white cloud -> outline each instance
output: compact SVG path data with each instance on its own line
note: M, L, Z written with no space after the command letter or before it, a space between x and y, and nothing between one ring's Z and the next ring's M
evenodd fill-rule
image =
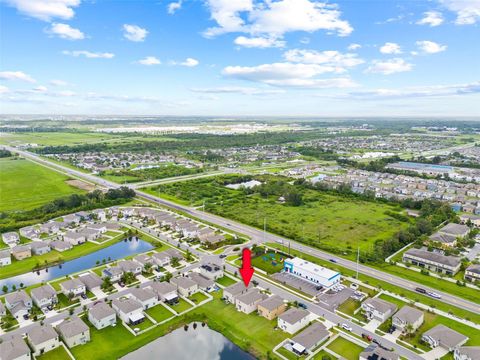
M441 52L446 50L448 46L444 45L441 45L432 41L428 41L426 40L424 41L417 41L416 44L421 52L428 54L432 54Z
M34 92L45 93L48 91L48 88L44 86L38 86L33 89Z
M361 45L356 43L353 43L351 44L346 48L350 51L354 51L360 49L362 46Z
M480 1L476 0L439 0L441 4L442 4L449 10L456 13L457 15L455 22L458 25L471 25L475 23L480 20Z
M364 60L358 58L357 54L350 54L352 53L343 54L337 51L326 51L320 52L313 50L292 49L284 53L284 57L287 61L292 62L308 64L321 64L334 67L338 73L346 71L346 68L353 67L358 65L364 63Z
M384 54L401 54L402 52L400 47L397 43L387 42L381 47L380 48L380 52Z
M285 41L267 37L252 37L238 36L234 41L235 44L241 46L249 48L270 48L275 47L280 48L285 46Z
M124 33L124 37L129 40L135 42L140 42L144 41L148 33L148 31L147 30L136 25L124 24L123 27Z
M46 31L50 34L55 35L61 38L71 40L80 40L85 38L85 35L79 29L73 28L70 25L66 24L58 23L53 23L51 27Z
M421 97L440 97L458 95L464 95L480 93L480 81L466 84L441 85L417 87L411 87L403 89L376 89L364 91L351 92L343 97L367 100L390 99L416 98Z
M286 0L255 2L251 0L206 0L206 4L211 14L211 18L219 25L208 29L204 32L205 36L210 37L229 32L242 32L257 36L261 35L273 38L281 38L285 33L298 31L313 32L320 30L326 30L330 33L336 33L340 36L347 36L354 30L347 21L341 19L341 13L336 6L315 0Z
M112 53L104 52L93 52L82 50L70 51L66 50L61 52L64 53L62 54L75 57L79 57L83 56L87 58L99 58L110 59L116 56Z
M31 76L21 71L2 71L4 72L0 72L0 79L5 80L18 80L33 83L37 82L31 77Z
M153 65L157 65L161 64L161 61L157 58L153 56L148 56L136 62L142 65L146 65L148 66Z
M73 8L80 5L80 0L6 0L6 3L14 7L20 12L28 16L36 18L45 21L49 21L54 18L70 19L74 16L74 12Z
M175 2L168 3L167 10L168 14L169 14L173 15L176 11L181 9L182 5L182 0Z
M51 85L58 86L65 86L69 84L65 81L56 79L54 79L49 82Z
M8 93L9 91L8 87L1 85L0 86L0 94L4 93Z
M279 89L264 89L249 87L240 87L232 86L230 87L203 88L195 88L189 89L193 92L209 94L232 94L253 95L272 95L285 93L285 90Z
M422 25L428 25L432 27L438 26L442 24L444 21L443 16L440 12L436 11L426 11L428 12L424 12L424 17L418 21L417 20L417 24Z
M380 73L386 75L394 74L395 73L411 71L413 67L413 65L400 58L395 58L388 60L374 60L371 66L365 71L368 73Z
M199 65L199 61L196 59L192 58L188 58L184 61L179 63L178 64L174 62L174 64L175 64L187 67L197 67L195 66Z
M264 64L250 67L246 66L228 66L223 69L222 73L224 76L276 86L299 87L307 88L348 87L355 86L354 82L348 78L340 78L320 79L316 76L327 73L335 73L338 69L334 67L315 64L287 63L274 63L270 64Z

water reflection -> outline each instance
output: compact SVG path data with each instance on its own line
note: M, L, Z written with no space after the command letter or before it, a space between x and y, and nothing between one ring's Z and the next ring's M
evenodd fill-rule
M101 263L108 260L113 261L127 256L136 254L147 251L153 248L151 244L135 237L117 243L105 248L73 260L66 262L62 264L38 271L23 274L9 278L0 280L0 290L6 285L10 289L14 284L18 289L21 285L28 286L44 282L84 270L88 269L97 265L97 261Z
M183 327L176 330L169 334L154 341L131 353L120 359L123 360L154 359L183 360L250 360L255 359L250 355L231 342L221 334L199 324L195 330L191 324L186 332Z

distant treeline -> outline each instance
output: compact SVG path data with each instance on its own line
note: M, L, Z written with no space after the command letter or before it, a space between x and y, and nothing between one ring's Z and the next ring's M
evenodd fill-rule
M85 210L108 207L125 203L131 200L135 195L135 191L127 187L121 187L117 189L110 189L104 193L99 190L95 190L86 194L74 194L56 199L44 205L34 209L26 211L4 212L0 213L0 233L15 230L22 227L32 225L60 216L74 212Z
M2 149L0 149L0 158L12 157L12 153L10 151Z

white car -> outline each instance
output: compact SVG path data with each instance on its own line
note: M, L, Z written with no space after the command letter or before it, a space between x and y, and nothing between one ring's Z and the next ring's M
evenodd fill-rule
M428 295L434 298L440 299L441 297L442 296L434 292L427 292Z
M350 286L351 289L356 290L359 288L359 285L355 283L351 283Z
M345 330L351 332L353 330L348 324L344 323L340 326Z

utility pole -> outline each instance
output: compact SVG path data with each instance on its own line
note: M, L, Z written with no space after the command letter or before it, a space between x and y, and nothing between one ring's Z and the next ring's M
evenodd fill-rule
M263 239L265 243L266 241L266 217L264 217L264 239Z
M359 253L360 255L359 249L359 245L357 248L357 259L356 274L356 278L358 281L359 265Z

